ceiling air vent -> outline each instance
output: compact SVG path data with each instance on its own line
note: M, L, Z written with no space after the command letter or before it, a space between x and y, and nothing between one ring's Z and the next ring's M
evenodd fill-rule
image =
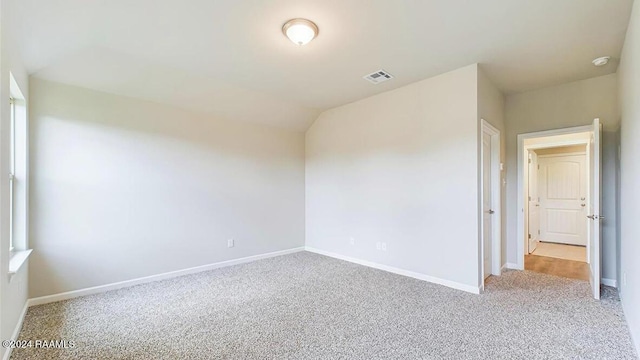
M384 70L382 69L367 75L363 77L365 79L370 82L374 84L378 84L385 81L389 80L393 78L393 76Z

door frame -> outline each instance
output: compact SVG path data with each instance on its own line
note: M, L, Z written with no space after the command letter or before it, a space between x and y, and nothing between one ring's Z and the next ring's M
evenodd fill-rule
M525 208L527 192L524 185L524 179L528 174L528 170L526 164L528 164L528 151L534 149L564 146L589 144L589 140L567 140L527 146L524 145L525 140L535 138L582 133L589 132L593 132L593 125L580 126L526 133L517 135L518 150L517 153L517 234L517 269L524 270L525 243L527 240L526 213ZM589 161L589 154L587 150L587 161Z
M479 244L480 254L479 261L481 290L484 290L484 281L485 277L484 264L484 229L483 212L484 196L483 192L484 186L484 177L482 136L485 133L491 137L491 206L494 213L491 220L492 228L491 257L491 274L497 276L501 275L502 227L502 209L501 174L502 170L501 155L501 138L500 131L484 119L481 119L480 147L479 180L479 215L480 229Z

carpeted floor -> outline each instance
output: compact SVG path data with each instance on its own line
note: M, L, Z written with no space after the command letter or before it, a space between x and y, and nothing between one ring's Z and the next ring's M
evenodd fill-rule
M74 349L14 349L11 359L22 359L636 359L617 294L610 287L604 291L603 301L592 300L587 282L528 272L510 271L490 281L484 294L476 295L306 252L289 255L109 292L30 308L19 339L64 339L76 341Z

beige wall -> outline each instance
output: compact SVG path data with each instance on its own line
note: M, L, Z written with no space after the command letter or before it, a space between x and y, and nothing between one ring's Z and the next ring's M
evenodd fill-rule
M621 129L621 225L621 273L626 282L622 280L621 289L621 295L626 317L637 349L640 354L640 227L637 222L640 217L640 89L640 3L636 1L633 9L618 73L620 89L620 107L622 120Z
M0 8L0 98L3 102L0 108L0 173L8 175L10 167L10 136L10 114L9 107L5 105L10 97L10 73L13 75L23 94L27 95L28 89L28 75L25 70L14 42L15 37L10 26L13 12L12 3L7 1L0 1ZM27 299L28 281L28 266L24 265L17 274L12 277L10 281L7 275L9 270L9 251L0 251L0 336L2 340L10 339L18 323ZM1 195L0 200L0 245L3 250L9 248L9 213L10 209L8 196ZM0 179L0 194L9 194L9 185L8 176L2 175ZM0 358L4 356L6 351L5 347L0 347Z
M410 271L478 290L478 218L477 205L478 153L477 66L473 65L323 112L306 134L306 244L311 247L341 255ZM388 251L376 250L376 242L386 242Z
M603 76L519 94L507 96L505 105L507 138L507 258L509 263L517 263L517 242L522 240L517 236L517 134L585 125L591 124L594 118L599 118L604 125L603 140L603 196L602 212L608 219L603 222L602 247L603 260L602 273L603 278L616 279L616 259L617 247L616 224L617 151L618 147L617 134L620 118L617 106L617 79L615 74Z
M34 251L30 265L30 296L35 297L111 283L243 257L304 246L304 134L265 126L223 121L168 106L31 78L31 244ZM235 238L235 247L227 248L228 238Z

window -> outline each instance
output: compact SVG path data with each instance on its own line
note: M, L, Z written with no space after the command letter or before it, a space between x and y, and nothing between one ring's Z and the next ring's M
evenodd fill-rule
M28 213L27 203L28 179L27 153L28 147L27 129L28 129L26 100L11 73L10 76L10 90L8 102L9 106L9 122L6 130L9 134L7 141L9 146L6 154L8 162L8 174L1 174L3 182L7 180L6 175L9 181L8 188L9 193L3 196L8 196L9 210L7 215L9 223L4 236L8 236L8 244L12 259L17 254L28 249L28 223L27 219Z
M9 123L5 131L9 133L8 140L9 150L2 154L8 157L8 165L9 194L3 194L9 198L9 210L7 216L10 224L2 235L8 237L8 245L10 251L9 272L9 280L25 263L31 252L28 246L28 136L27 101L11 72L10 75L10 90L9 99L4 100L0 107L6 106L5 100L9 102ZM2 182L7 181L6 174L0 174ZM7 246L7 243L3 243L3 247ZM0 250L4 252L6 248Z
M9 195L10 208L9 221L9 243L10 251L13 251L15 247L14 224L15 214L15 190L16 156L16 116L15 99L10 97L10 162L9 185L10 194Z

